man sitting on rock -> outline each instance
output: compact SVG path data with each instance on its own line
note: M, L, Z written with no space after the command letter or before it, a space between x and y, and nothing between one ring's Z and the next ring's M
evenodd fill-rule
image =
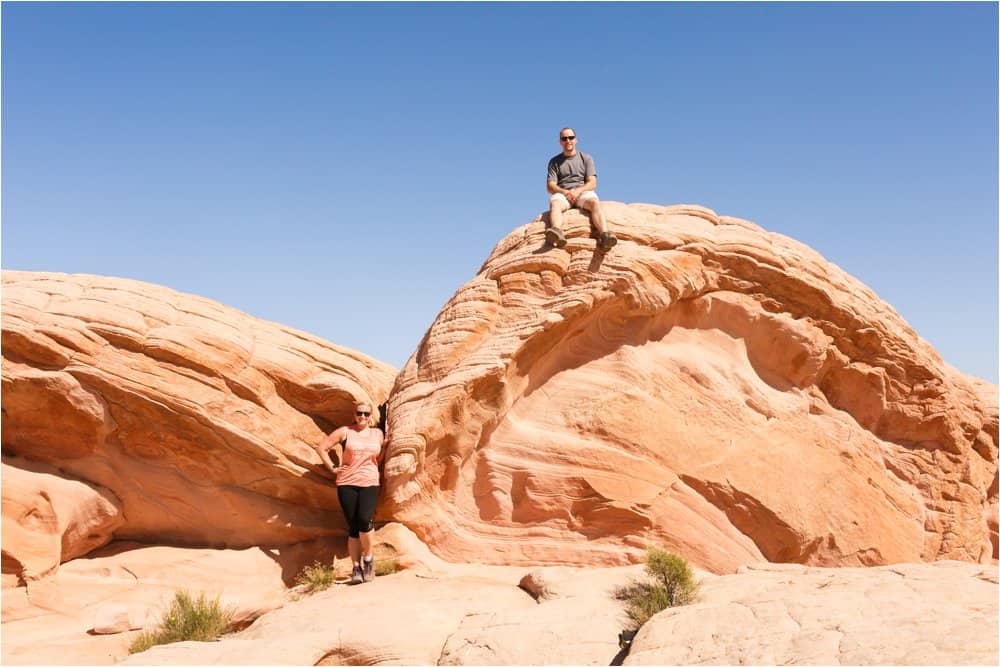
M599 235L597 248L604 253L617 243L615 235L607 231L602 210L596 192L597 175L593 159L589 154L577 151L576 146L577 137L574 128L566 127L560 131L559 140L563 151L548 161L547 188L550 195L550 224L545 233L546 240L554 246L560 248L566 245L566 238L561 228L563 212L573 207L589 211L594 226Z

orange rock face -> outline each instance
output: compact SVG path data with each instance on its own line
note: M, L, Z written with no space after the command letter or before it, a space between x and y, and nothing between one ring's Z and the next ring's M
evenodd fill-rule
M696 207L610 204L604 210L621 243L605 257L595 253L587 218L573 212L566 217L567 247L545 248L541 218L518 229L499 243L476 276L447 303L396 381L390 402L391 445L386 470L386 516L404 522L445 559L498 563L618 563L635 560L648 545L668 547L717 573L762 560L830 566L870 565L937 559L983 561L996 556L997 387L952 369L874 292L804 245L750 223Z
M66 479L58 469L35 462L4 456L2 467L3 539L3 573L17 577L19 583L39 579L53 572L60 563L85 554L110 541L114 530L123 523L120 504L110 491L76 480Z
M93 276L3 272L3 453L52 465L106 502L105 514L115 516L113 527L97 534L96 546L110 536L146 542L235 547L288 544L344 531L334 485L325 476L312 446L336 425L351 422L355 398L379 405L387 399L394 368L298 331L265 322L209 300L134 281ZM27 510L37 485L26 471L10 478L4 469L4 572L29 558L36 569L59 562L59 541L64 561L67 557L65 525L75 525L65 502ZM45 537L17 543L11 530ZM10 492L21 500L8 503L8 483L12 478L19 488Z

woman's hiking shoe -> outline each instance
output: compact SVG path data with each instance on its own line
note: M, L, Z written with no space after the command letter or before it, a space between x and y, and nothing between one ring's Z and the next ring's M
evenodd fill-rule
M365 559L363 562L363 581L368 582L372 581L376 576L374 570L373 563L373 559Z
M567 242L565 237L561 229L552 227L550 227L545 230L545 240L556 248L561 248L565 246Z
M362 583L364 580L363 571L360 565L354 565L349 583L353 585Z
M597 248L603 252L606 252L616 245L618 241L617 237L612 233L608 232L604 232L601 237Z

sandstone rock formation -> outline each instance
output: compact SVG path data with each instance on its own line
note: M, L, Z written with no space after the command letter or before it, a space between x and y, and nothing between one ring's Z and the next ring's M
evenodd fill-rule
M203 593L211 599L217 595L224 606L233 608L237 629L242 629L264 613L284 607L294 610L304 587L292 586L303 569L317 560L328 565L335 556L341 580L348 580L350 568L344 539L326 538L288 546L236 550L155 546L118 541L64 564L50 576L3 591L3 621L2 664L111 665L128 657L128 648L137 633L126 631L141 624L146 631L156 627L177 590L187 590L195 597ZM394 560L400 568L428 582L469 573L467 566L450 566L433 555L410 530L392 522L378 528L374 537L376 558ZM302 655L283 637L268 637L266 649L255 655L250 651L240 659L245 664L269 664L300 659ZM320 621L340 613L341 599L334 598L332 608L322 610ZM525 603L526 597L508 585L509 597ZM323 638L334 642L328 621ZM476 595L472 587L459 597ZM413 613L413 609L400 606L400 612ZM371 627L373 633L384 627L376 624ZM504 570L506 580L516 576ZM323 648L321 656L333 648Z
M622 242L606 256L595 253L586 216L572 213L565 219L569 244L561 250L544 247L540 217L500 241L481 269L445 306L398 377L390 400L389 421L393 436L386 471L387 502L382 513L409 526L447 560L504 563L623 563L636 558L648 544L667 547L716 572L730 572L742 564L765 561L844 566L942 559L983 561L996 556L998 414L996 386L953 370L874 292L802 244L746 221L693 207L608 203L604 211Z
M234 609L236 622L244 626L268 611L276 610L287 603L285 580L288 552L295 552L299 547L233 550L153 546L117 541L82 558L73 559L42 580L3 590L3 626L2 661L3 665L26 664L51 665L111 665L128 656L128 648L136 632L105 634L100 632L145 624L146 629L154 627L178 590L188 590L194 595L205 594L210 600L218 596L223 605ZM124 621L116 628L106 625L117 610L126 609Z
M697 604L668 610L653 617L637 634L624 665L708 664L919 665L995 665L999 659L997 627L997 569L944 560L933 564L910 564L864 569L828 569L786 565L749 566L737 574L703 580Z
M713 572L741 572L720 578L704 572L703 599L695 606L658 615L637 638L629 661L635 664L720 661L996 663L997 569L953 562L838 571L761 564L764 560L847 566L949 558L981 562L997 555L997 387L954 371L869 290L799 243L700 208L606 204L622 243L604 258L593 254L584 216L567 215L568 247L543 249L539 219L500 242L477 276L446 305L397 380L390 403L392 438L381 518L404 520L424 542L397 523L380 528L378 554L396 558L406 571L359 587L342 586L296 601L287 590L304 565L343 551L341 517L335 491L310 447L335 424L349 422L355 397L379 404L389 398L393 369L359 354L203 299L113 277L3 273L3 664L112 664L125 657L133 628L155 617L179 588L221 596L249 628L216 642L159 646L125 664L609 664L625 619L611 591L641 571L638 565L595 570L534 566L538 563L626 563L650 545L667 546ZM239 548L243 550L148 546L123 540ZM684 636L685 652L664 635Z
M121 665L251 664L456 665L608 665L619 655L617 636L625 617L611 591L640 574L640 566L600 568L481 566L442 563L429 573L407 571L355 587L339 585L262 615L248 629L215 642L188 642L159 646L124 660ZM701 597L695 604L659 613L640 631L624 664L741 664L808 664L997 664L997 568L955 562L884 567L826 569L787 565L745 568L740 574L721 576L702 573ZM535 599L517 585L519 581L546 592Z
M97 635L116 634L132 630L140 630L150 624L149 609L141 605L130 605L118 603L103 604L95 610L92 632ZM152 619L154 623L159 619Z
M622 622L620 601L615 600L611 590L639 572L638 567L597 569L549 568L530 573L523 568L436 563L431 570L409 570L360 586L337 585L262 616L244 631L211 643L186 642L156 647L122 661L122 665L218 664L419 665L514 665L547 664L607 665L618 652L617 636ZM559 582L548 597L536 600L517 584L527 576Z
M343 523L334 488L311 447L337 424L351 423L355 397L379 405L387 399L394 368L304 333L261 320L209 300L134 281L106 277L4 271L3 276L3 454L50 465L43 483L37 470L4 458L4 573L42 572L113 538L158 543L239 547L281 545L342 533ZM67 489L42 492L56 468Z
M117 498L108 490L64 477L57 468L15 457L4 456L2 465L3 569L5 579L4 586L36 580L52 573L60 563L85 554L109 542L113 533L124 521Z

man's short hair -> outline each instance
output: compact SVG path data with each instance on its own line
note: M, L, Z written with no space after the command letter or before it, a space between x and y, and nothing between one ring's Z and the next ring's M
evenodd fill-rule
M563 127L559 132L560 137L564 131L569 130L573 132L573 134L576 134L575 129L571 127Z

